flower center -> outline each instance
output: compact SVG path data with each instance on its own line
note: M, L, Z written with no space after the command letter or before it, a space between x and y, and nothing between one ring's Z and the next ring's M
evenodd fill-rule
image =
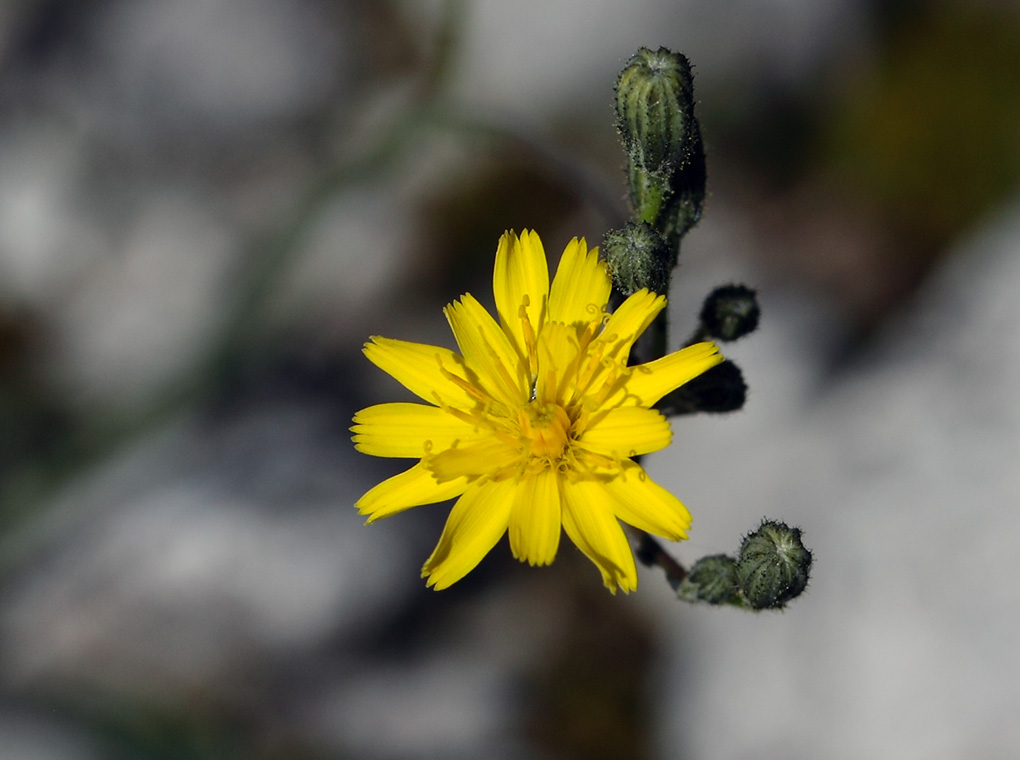
M550 464L556 463L562 456L570 441L571 421L565 409L557 404L551 403L545 404L532 401L522 407L520 414L520 433L522 442L526 445L532 458L543 460Z

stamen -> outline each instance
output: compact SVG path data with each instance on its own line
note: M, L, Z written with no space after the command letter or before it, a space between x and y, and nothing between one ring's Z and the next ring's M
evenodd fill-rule
M530 298L526 293L518 310L518 315L522 322L522 328L525 345L524 347L529 371L531 377L536 377L538 370L538 363L537 340L536 334L527 310L530 305Z
M589 475L593 477L596 476L595 469L599 469L608 470L614 473L618 473L624 471L624 459L618 456L613 456L591 451L587 449L579 449L576 464L577 469L582 469Z
M484 402L488 399L488 395L477 385L455 374L444 367L438 354L436 357L440 370L444 377L456 385L478 401Z
M504 386L502 390L506 393L506 398L513 399L519 398L519 383L512 378L505 364L499 354L485 338L484 332L480 327L478 331L484 345L492 360L492 364L496 370L498 380L502 381Z
M439 405L442 410L454 417L472 426L473 430L477 432L483 428L494 431L496 429L492 422L486 416L475 413L464 411L450 406L441 401Z
M604 360L605 345L600 342L594 344L586 356L587 362L583 368L577 372L577 388L576 393L579 395L588 395L590 388L602 370L608 367L612 367L612 363L606 362Z

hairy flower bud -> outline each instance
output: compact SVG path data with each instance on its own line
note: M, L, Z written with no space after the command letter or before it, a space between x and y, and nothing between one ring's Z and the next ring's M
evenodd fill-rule
M662 170L685 163L690 149L690 139L693 120L693 78L689 61L685 56L660 47L656 52L642 47L630 60L619 76L616 95L616 106L619 127L627 149L634 152L634 159L651 171Z
M701 324L705 335L721 341L733 341L757 329L760 317L760 308L758 304L756 291L743 285L729 285L717 288L705 299L700 315Z
M791 528L783 522L764 520L759 528L745 538L741 546L736 568L737 581L748 605L755 609L780 608L804 591L808 583L812 557L811 552L802 544L800 528Z
M702 557L695 563L686 577L681 581L676 589L678 595L683 601L704 602L714 605L726 604L734 601L738 593L735 559L727 555L720 554Z
M646 222L628 222L619 230L612 230L605 235L601 249L615 288L625 297L644 288L660 294L668 293L671 272L675 264L675 251L671 251L665 240Z
M638 219L650 223L675 250L684 234L700 219L706 184L706 167L700 127L694 113L693 76L690 63L684 55L660 47L656 52L642 47L628 62L618 79L616 97L617 124L628 156L628 176L631 198Z

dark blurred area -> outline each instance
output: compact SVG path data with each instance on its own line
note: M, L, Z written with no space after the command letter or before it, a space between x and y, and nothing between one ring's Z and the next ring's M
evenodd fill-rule
M863 4L869 36L849 55L824 61L795 87L769 79L776 73L766 68L756 73L741 113L728 113L734 102L726 97L702 103L708 128L715 138L715 165L749 197L743 198L760 230L776 244L769 266L826 293L844 308L856 337L863 340L909 297L953 241L1014 194L1020 177L1020 41L1016 6L1001 3L905 2ZM830 230L827 249L818 251L819 229Z
M709 199L680 278L752 277L767 292L820 302L834 338L819 349L826 368L848 369L910 302L960 239L1016 195L1020 181L1020 7L1010 2L792 2L784 8L686 2L581 3L409 2L342 0L6 0L0 14L0 757L147 760L386 758L643 758L697 756L698 741L662 747L663 692L694 698L683 678L709 641L681 645L692 615L716 614L672 602L661 578L647 570L635 597L611 597L572 546L547 570L523 567L500 545L469 578L442 594L426 590L417 573L442 529L446 508L426 507L366 529L351 505L400 464L359 457L349 443L350 415L360 407L406 396L360 357L370 334L450 345L440 307L467 290L491 304L491 258L503 229L536 228L553 258L575 234L594 245L628 214L611 104L615 72L639 44L683 49L693 59L709 168ZM722 246L730 258L710 264L696 252ZM692 320L700 304L692 293L682 310Z

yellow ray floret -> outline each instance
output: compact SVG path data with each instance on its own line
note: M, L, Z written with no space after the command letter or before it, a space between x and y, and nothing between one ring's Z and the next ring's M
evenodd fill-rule
M411 468L377 485L357 502L369 522L418 506L456 498L438 545L421 570L430 588L445 589L471 571L506 533L514 557L533 565L547 565L555 558L563 532L598 568L608 589L629 592L637 587L636 565L620 521L671 540L686 539L691 517L681 502L651 480L632 458L667 447L672 435L669 421L651 406L666 394L722 361L714 343L700 343L644 365L628 366L630 348L666 305L665 297L643 290L628 297L612 315L606 311L611 285L606 269L582 238L568 243L551 283L542 242L534 232L504 233L497 248L493 285L498 320L493 318L472 295L464 295L445 310L460 351L376 337L365 348L366 357L427 403L383 403L357 412L352 429L355 446L365 454L418 460Z

